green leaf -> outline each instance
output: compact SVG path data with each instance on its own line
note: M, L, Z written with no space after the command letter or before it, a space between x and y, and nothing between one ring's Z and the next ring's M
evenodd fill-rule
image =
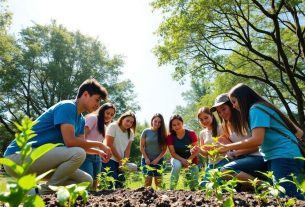
M86 190L82 192L80 192L80 194L83 200L83 203L86 204L88 200L88 193Z
M13 161L7 158L0 158L0 164L2 164L8 166L12 170L14 171L16 175L20 175L24 173L24 171L22 167Z
M90 182L84 182L77 184L75 191L78 192L80 192L86 190L90 184Z
M33 162L39 158L47 152L52 149L62 144L45 144L37 148L32 152L31 156L30 156Z
M289 207L290 206L294 206L296 203L296 199L295 198L291 198L285 203L286 204L284 205Z
M27 191L35 187L36 187L36 175L34 174L29 174L27 175L26 175L22 177L17 180L18 185L24 190Z
M24 206L29 207L44 207L45 205L44 201L43 200L40 196L36 195L31 195L33 196L29 196L24 203Z
M232 197L230 197L224 201L223 206L224 207L234 207L234 205L235 207L234 202Z
M61 206L65 205L65 201L66 203L69 199L70 195L69 191L65 188L61 186L58 190L57 193L58 203L59 201L60 205L63 205Z
M276 197L279 195L279 190L277 189L270 189L270 194Z

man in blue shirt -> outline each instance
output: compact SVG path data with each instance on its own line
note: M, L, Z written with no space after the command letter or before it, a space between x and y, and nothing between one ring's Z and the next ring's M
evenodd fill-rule
M49 151L37 160L28 170L27 174L35 173L39 175L51 169L56 169L53 173L49 175L47 183L41 186L41 194L47 194L52 192L48 187L48 185L58 186L87 181L92 183L92 179L90 175L79 169L86 156L86 151L94 149L102 157L108 160L111 156L111 150L100 142L88 140L84 139L84 128L85 122L82 113L85 112L94 112L99 106L101 100L105 100L107 97L107 90L103 87L94 79L88 79L82 83L78 90L78 92L76 100L67 100L59 102L47 110L40 116L36 119L37 123L33 128L33 130L37 135L29 141L34 142L31 147L36 148L47 143L61 143L64 144ZM4 154L4 156L20 164L20 157L18 153L20 150L14 139L7 148ZM6 172L10 175L15 176L12 170L8 167L4 166Z

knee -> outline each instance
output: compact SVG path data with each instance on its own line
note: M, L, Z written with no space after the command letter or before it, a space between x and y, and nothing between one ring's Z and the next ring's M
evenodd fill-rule
M179 160L173 159L171 163L172 164L172 168L174 171L178 171L182 168L182 164Z
M79 147L73 147L69 149L72 151L70 152L74 155L72 155L73 159L78 160L82 163L83 163L86 157L86 153L84 149Z

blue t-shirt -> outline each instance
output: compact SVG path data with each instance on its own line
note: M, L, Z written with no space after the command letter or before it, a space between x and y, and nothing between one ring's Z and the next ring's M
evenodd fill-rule
M74 126L75 136L79 136L84 134L84 128L85 122L84 118L82 114L78 115L77 112L77 107L75 101L71 100L67 100L59 102L51 107L37 118L37 123L32 130L38 135L33 138L29 141L36 141L32 145L33 148L36 148L44 144L49 143L64 143L60 128L60 124L70 124ZM7 148L4 154L6 156L13 154L20 150L17 144L15 138Z
M267 114L253 105L250 109L250 115L249 113L250 121L250 126L251 132L255 128L261 127L265 128L265 134L263 142L261 146L260 145L260 150L263 154L265 160L267 161L272 159L283 158L293 158L302 156L298 146L289 139L280 134L269 127L275 128L281 131L292 139L296 140L297 139L292 132L291 132L285 127L277 121L272 118ZM282 120L278 114L273 110L261 104L255 104L263 108L278 119Z

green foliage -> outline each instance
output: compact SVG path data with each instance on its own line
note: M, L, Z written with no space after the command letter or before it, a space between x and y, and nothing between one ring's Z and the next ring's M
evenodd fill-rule
M76 202L76 199L80 196L82 197L84 205L85 203L86 205L88 198L88 193L86 189L87 189L90 184L90 182L84 182L77 184L73 184L66 186L48 186L54 191L56 191L58 201L61 206L73 207Z
M21 121L21 125L15 123L17 128L20 132L15 135L17 144L20 148L20 164L13 161L7 158L0 158L0 163L9 167L16 175L16 179L8 181L7 186L8 191L0 193L0 201L6 203L12 207L16 207L22 204L25 206L44 206L43 200L37 195L28 195L28 192L33 188L37 187L37 183L45 176L53 170L51 170L37 177L36 174L27 174L27 171L34 162L44 154L48 151L59 145L57 144L49 144L43 145L39 147L34 150L32 149L30 139L32 139L35 135L31 128L36 124L32 120L26 117Z
M236 193L235 186L236 188L238 182L241 182L231 175L234 171L230 170L224 171L223 172L216 168L217 169L213 169L209 170L208 182L202 181L205 182L203 186L206 186L202 189L205 191L207 199L214 194L218 201L221 203L223 202L223 206L230 206L232 202L235 191ZM224 200L223 195L224 192L228 192L230 195L228 199ZM230 180L227 179L230 178ZM201 185L202 187L202 182Z
M117 110L116 116L120 116L120 114L128 109L135 111L139 110L140 108L136 101L136 96L133 83L129 80L123 80L121 77L122 73L121 69L123 65L123 57L118 55L110 57L105 47L98 40L80 33L79 31L73 32L61 25L52 20L52 24L42 25L36 24L21 31L19 37L16 41L10 40L8 35L3 34L3 44L4 48L0 47L0 57L7 56L7 61L0 61L0 127L6 129L9 133L13 134L14 127L11 123L14 121L19 123L24 114L33 118L37 117L49 107L62 100L75 99L76 93L79 86L85 79L92 77L99 81L109 91L109 101L115 103ZM6 140L11 139L11 136L2 137ZM0 46L2 43L1 34L0 32Z
M260 187L258 188L262 189L267 192L267 194L272 196L276 198L277 201L279 206L283 206L281 201L280 196L281 194L285 195L286 193L285 189L279 184L286 182L291 182L291 181L285 178L282 178L278 180L273 179L273 173L272 171L268 171L266 172L259 172L266 177L268 181L272 180L272 183L271 183L267 181L260 181ZM265 195L263 192L262 197L259 197L260 200L265 200ZM262 198L264 199L261 199Z
M220 92L226 92L232 85L241 82L248 82L253 87L281 106L285 108L290 118L294 121L298 120L303 129L305 120L304 109L305 101L303 92L305 89L304 56L305 38L299 32L304 26L304 15L305 1L282 1L273 5L273 1L254 1L250 0L232 1L215 0L211 1L200 0L188 1L173 1L155 0L152 4L153 8L162 12L164 18L157 32L161 40L154 49L160 65L171 64L175 66L175 80L190 76L192 80L198 78L210 80L212 87L220 74L224 74L225 78L217 85L211 88L211 95L206 94L204 105L208 105ZM234 76L237 82L232 82ZM194 98L193 103L197 102Z
M112 189L115 189L115 184L116 180L110 175L112 172L110 168L111 167L107 167L103 169L105 170L101 172L97 175L98 189L100 190L104 190L109 189L112 185Z

